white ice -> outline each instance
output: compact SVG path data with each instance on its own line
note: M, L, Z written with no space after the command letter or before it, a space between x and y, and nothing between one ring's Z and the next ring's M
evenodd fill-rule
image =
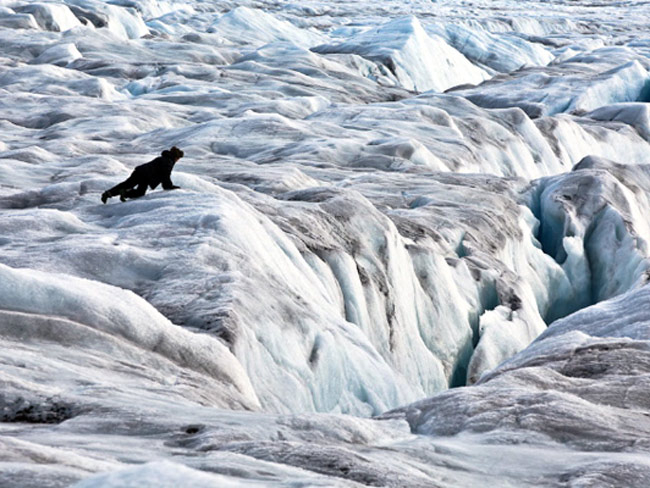
M354 53L383 64L396 78L400 86L410 90L422 92L430 90L441 91L457 85L466 84L477 84L489 77L485 71L472 64L459 52L436 35L428 35L416 17L395 19L375 29L370 30L337 44L326 44L316 47L315 51L321 53Z
M0 0L0 453L0 486L172 486L183 480L197 486L541 486L645 486L648 473L646 362L650 168L648 5L641 3L466 1L323 2L122 0ZM136 201L100 203L101 193L174 144L186 152L171 176L179 191L154 190Z

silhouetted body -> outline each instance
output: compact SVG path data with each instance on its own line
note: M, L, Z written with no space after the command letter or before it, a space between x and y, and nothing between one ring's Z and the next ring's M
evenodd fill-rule
M122 202L129 198L138 198L146 194L147 187L154 189L161 183L164 190L168 190L180 188L172 183L171 178L171 173L175 164L185 154L175 146L168 150L164 150L159 157L145 164L136 167L130 176L124 181L103 193L101 197L103 204L111 197L119 195Z

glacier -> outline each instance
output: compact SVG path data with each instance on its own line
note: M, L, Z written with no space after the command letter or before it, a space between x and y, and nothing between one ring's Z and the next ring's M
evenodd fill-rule
M0 0L0 485L28 487L293 486L646 486L650 483L648 377L650 243L650 70L649 6L643 2L468 0L291 3L268 0ZM100 194L172 144L185 151L172 176L180 191L151 191L137 201L101 203Z

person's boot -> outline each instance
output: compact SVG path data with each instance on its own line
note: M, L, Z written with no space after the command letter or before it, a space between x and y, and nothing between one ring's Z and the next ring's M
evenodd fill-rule
M103 204L106 204L107 201L111 196L109 192L110 191L104 191L101 196L101 200Z
M121 203L122 202L126 202L127 198L126 197L127 190L121 190L119 195Z

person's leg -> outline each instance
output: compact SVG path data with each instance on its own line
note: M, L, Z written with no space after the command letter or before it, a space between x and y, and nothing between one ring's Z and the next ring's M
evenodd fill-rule
M122 182L108 190L103 193L101 197L103 203L106 203L106 200L114 196L120 195L124 192L132 188L138 184L138 179L133 172L126 180Z
M120 193L120 201L124 201L129 198L133 199L134 198L138 198L144 196L146 192L147 188L147 183L140 183L137 188L129 189Z

